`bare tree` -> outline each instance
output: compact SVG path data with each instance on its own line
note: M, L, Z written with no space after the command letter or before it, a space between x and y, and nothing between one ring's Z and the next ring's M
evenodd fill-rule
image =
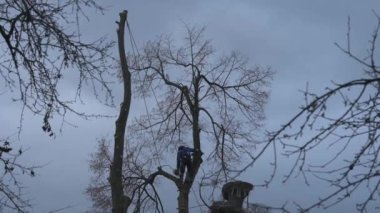
M151 152L158 156L166 151L175 149L181 143L191 146L196 150L211 148L212 152L207 154L206 160L207 180L213 183L224 183L239 172L239 164L252 157L252 148L256 145L255 134L264 118L264 105L268 97L267 87L272 75L272 70L259 67L249 67L248 60L235 51L230 54L217 59L210 41L203 38L204 28L187 27L187 33L183 44L177 47L174 41L168 37L163 37L146 45L142 54L135 59L132 69L142 76L137 77L136 81L140 81L138 91L143 97L150 93L157 97L157 106L152 108L151 112L137 120L132 129L136 132L152 133L154 140L150 142L154 148ZM160 166L154 174L160 175L173 182L179 190L178 199L178 212L189 212L189 196L190 190L198 173L203 160L200 152L194 152L191 169L183 180L165 171ZM174 160L176 156L172 156L170 160ZM140 140L140 136L135 139Z
M162 204L158 193L152 181L153 175L151 176L146 168L150 165L152 160L148 154L144 153L135 146L129 146L126 143L126 152L123 161L123 174L122 185L125 196L124 197L126 203L125 207L128 208L134 197L134 210L144 212L148 210L157 209L158 212L164 212ZM86 194L92 199L93 207L87 212L112 212L112 203L111 186L109 181L110 167L112 163L112 156L110 142L106 139L101 139L99 142L98 150L91 155L90 168L93 174L90 185L86 188ZM146 202L138 202L142 200Z
M369 42L368 56L359 56L351 51L350 30L350 22L348 18L347 47L336 44L338 48L363 67L363 77L343 83L333 82L333 85L326 88L324 93L318 95L308 90L304 91L305 103L297 114L279 129L269 135L269 141L261 151L256 156L255 160L262 155L266 149L272 147L276 148L276 143L285 149L285 156L294 157L296 161L285 178L284 182L294 175L302 175L307 183L310 175L325 181L331 185L331 191L326 195L322 196L312 205L305 207L299 207L301 211L305 212L317 207L328 208L349 198L355 193L360 194L363 199L356 206L358 211L365 212L370 208L379 208L378 202L380 191L380 145L379 141L380 113L380 67L377 63L379 59L377 49L380 26L380 17L376 14L377 24ZM312 161L313 152L324 152L324 161L317 164Z
M255 145L255 133L261 125L264 115L263 107L268 97L267 87L273 73L269 68L253 67L248 67L248 60L235 52L220 58L215 57L214 50L209 40L203 38L204 28L188 28L184 43L177 47L174 41L169 37L162 37L146 44L141 54L137 52L129 54L129 65L135 85L135 94L144 98L147 113L136 120L129 128L128 132L129 145L134 152L127 151L124 175L124 180L137 180L138 184L133 185L129 193L136 211L140 211L143 206L148 203L155 205L158 212L162 211L162 206L154 186L158 177L163 177L175 184L179 191L178 198L178 212L189 212L189 194L203 161L201 152L194 152L191 169L186 173L186 177L182 179L165 170L161 162L167 160L172 162L176 159L175 154L169 155L181 144L186 144L196 150L211 148L212 152L207 154L205 161L208 165L205 169L209 175L204 179L215 184L223 183L240 172L239 163L252 157L252 149Z
M104 76L108 74L108 65L105 60L109 58L107 50L111 47L111 43L107 43L103 37L95 42L83 42L79 31L75 30L79 26L80 16L85 13L82 7L94 7L100 11L104 9L98 5L95 0L70 0L63 2L48 2L41 0L1 0L0 5L0 35L2 52L0 56L0 74L7 89L20 93L12 99L23 104L24 109L28 109L36 114L43 115L43 130L53 136L52 128L49 122L54 114L64 117L68 113L73 113L82 116L90 116L85 113L79 112L71 107L73 100L63 100L58 91L59 84L70 70L76 70L78 75L77 90L77 96L80 97L82 87L87 83L93 88L97 97L103 89L107 101L110 101L111 91ZM67 25L74 27L71 31ZM72 13L76 14L73 19Z
M9 141L0 139L0 157L1 171L0 186L0 211L11 210L19 212L26 212L25 209L30 207L30 204L26 198L25 200L22 193L23 185L17 180L17 176L24 174L32 176L36 176L34 172L35 167L28 167L20 164L16 161L18 157L22 155L23 151L22 149L15 151L11 148L11 145Z
M122 213L126 212L132 201L128 194L133 197L136 193L141 198L141 192L149 182L148 178L144 178L145 173L142 164L136 162L136 156L141 156L135 154L140 151L133 147L124 148L128 146L125 142L125 135L132 95L132 88L131 75L127 61L125 50L124 33L126 24L128 27L127 15L127 11L120 12L120 20L117 22L118 26L117 30L121 72L121 77L123 85L123 99L120 108L119 116L116 121L114 140L114 149L111 155L109 143L105 138L99 141L98 151L91 156L90 167L95 176L92 179L92 183L87 188L86 192L93 201L93 209L89 210L92 212L113 212ZM138 209L150 208L150 206L145 204L142 206L137 202ZM159 202L159 197L156 192L155 198L149 197L157 203ZM123 162L132 162L127 164ZM124 155L125 150L128 152Z
M98 149L95 153L91 154L91 159L89 163L90 169L93 173L93 177L91 178L90 185L86 188L86 193L90 198L93 202L93 208L88 212L111 212L112 207L111 190L109 179L110 170L110 166L112 163L112 156L110 150L111 148L108 140L100 139L98 143Z
M12 97L12 101L18 102L22 104L20 127L21 132L22 118L26 109L34 114L42 116L42 130L51 136L55 135L50 122L54 115L62 118L62 124L65 123L65 114L70 113L86 118L93 115L78 111L72 107L75 102L80 99L82 88L86 85L92 88L95 96L101 101L112 105L112 97L109 85L105 78L109 73L109 60L108 49L113 45L102 38L96 41L86 42L81 37L79 27L81 18L87 18L86 13L87 8L92 8L101 12L105 10L94 0L78 0L56 1L34 0L0 0L0 75L3 83L3 87L9 95L0 97ZM21 197L19 184L14 174L16 169L34 176L32 168L21 166L7 156L17 156L21 154L22 150L16 154L12 154L9 142L5 141L9 145L4 145L1 151L0 159L4 164L4 175L1 180L0 194L4 195L4 199L1 199L2 207L15 209L21 213L30 205ZM76 86L76 96L71 100L61 95L59 89L63 80L67 76L75 76L78 80ZM12 181L16 187L5 183L6 177L11 177Z

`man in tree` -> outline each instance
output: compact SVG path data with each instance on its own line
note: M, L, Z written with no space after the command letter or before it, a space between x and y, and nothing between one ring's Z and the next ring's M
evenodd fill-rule
M177 160L176 169L174 170L174 174L180 177L181 180L183 180L184 172L185 172L185 168L187 168L187 172L190 172L192 167L192 158L191 153L198 152L200 152L202 156L203 153L200 150L191 148L184 146L180 146L178 147L177 156Z
M207 177L202 177L202 182L207 185L214 186L239 174L244 168L238 168L241 164L240 160L245 157L249 159L253 158L251 150L258 143L253 132L261 127L261 123L264 118L264 106L269 95L267 90L274 71L269 68L264 68L257 66L251 67L247 58L234 51L227 55L217 56L209 40L203 38L204 28L187 27L182 45L176 46L170 37L161 37L157 40L148 42L138 55L129 55L128 60L129 69L133 72L132 79L136 89L134 93L144 98L153 97L157 104L147 105L147 114L136 119L128 126L128 150L123 160L123 187L129 186L126 192L134 203L133 208L137 211L142 211L146 208L154 208L161 212L165 211L156 186L156 178L164 178L174 184L178 190L178 213L189 213L189 195L194 183L203 164L207 164L201 170L207 169ZM106 177L108 165L92 169L97 175L94 183L88 188L87 192L95 202L94 207L100 206L105 210L109 210L108 206L101 206L104 200L110 200L110 195L105 193L103 182ZM179 148L177 173L180 177L166 171L160 162L167 161L165 152L174 148L178 149L179 143L184 138L189 139L191 148ZM206 145L212 149L205 162L202 161L200 149ZM93 163L107 164L107 155L100 158L94 155ZM181 173L181 158L183 149L192 158L183 161ZM105 178L100 179L98 174ZM184 174L186 166L188 171Z

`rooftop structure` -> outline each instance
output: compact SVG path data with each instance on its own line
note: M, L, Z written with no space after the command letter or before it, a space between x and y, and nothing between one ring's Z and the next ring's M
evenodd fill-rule
M222 189L222 193L224 200L225 201L220 201L214 202L211 208L211 213L242 213L244 212L243 207L243 202L245 198L249 195L249 192L253 189L253 185L247 182L239 181L232 181L234 182L229 182L224 185Z

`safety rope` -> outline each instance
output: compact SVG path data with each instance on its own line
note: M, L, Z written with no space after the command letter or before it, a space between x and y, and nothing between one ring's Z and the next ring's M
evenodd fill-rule
M140 58L140 54L130 26L128 20L127 23L127 27L129 35L131 46L133 56L135 61L133 62L138 66L136 67L140 68L140 64L137 59L138 58ZM151 117L147 104L145 90L142 90L143 94L143 98L145 109L148 119L149 125L152 126ZM161 163L157 146L158 145L154 142L153 142L156 154L154 157L158 162L161 167ZM150 83L150 88L155 98L157 106L159 107L158 100L155 93L153 88L151 84ZM150 128L152 137L152 140L155 140L155 136L152 128ZM140 72L138 72L137 75L138 77L140 82L142 82L140 74ZM137 56L136 58L136 54L137 52Z

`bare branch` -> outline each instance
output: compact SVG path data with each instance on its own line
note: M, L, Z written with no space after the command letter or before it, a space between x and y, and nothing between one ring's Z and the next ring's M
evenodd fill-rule
M338 48L355 61L364 66L365 71L362 78L349 81L345 83L333 83L332 87L328 87L324 93L318 95L309 91L304 91L305 103L297 114L293 117L278 130L268 134L268 141L252 160L250 165L253 165L264 152L277 143L283 147L284 155L289 157L293 156L295 160L292 167L284 178L285 182L293 176L302 175L308 185L307 177L309 174L331 184L331 190L327 195L323 195L313 204L307 207L298 206L300 211L307 212L314 208L328 208L349 198L354 193L364 188L369 189L363 201L356 206L358 211L366 212L370 204L379 199L379 159L380 145L378 141L380 135L378 130L380 126L379 95L379 87L380 83L379 70L376 59L376 51L377 37L380 27L380 20L377 16L377 24L370 40L369 56L364 59L351 52L350 43L350 19L348 19L347 45L346 49L337 44ZM325 150L332 155L326 157L322 162L312 163L310 156L311 151Z

